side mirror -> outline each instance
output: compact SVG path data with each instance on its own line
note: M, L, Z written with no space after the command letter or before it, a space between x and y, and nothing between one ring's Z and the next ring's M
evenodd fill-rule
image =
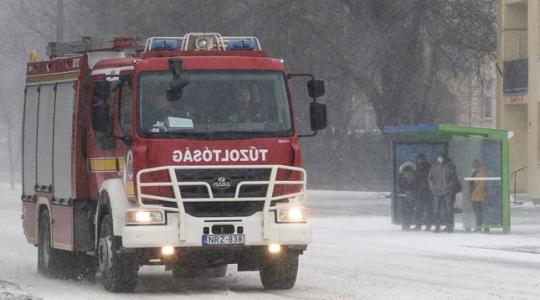
M176 79L171 80L170 85L170 89L166 91L167 95L167 100L170 101L177 101L181 99L183 95L183 88L189 83L187 80L178 78Z
M312 79L307 82L307 87L309 95L311 98L315 98L323 96L325 93L325 81L321 80Z
M182 60L178 58L170 58L169 61L169 68L173 75L173 79L169 82L170 88L167 92L167 99L170 101L177 101L181 99L183 95L183 88L188 84L187 80L181 78Z
M120 138L124 143L125 145L130 146L132 145L132 139L133 141L131 134L128 134Z
M100 102L106 102L110 98L112 89L111 82L106 80L98 80L100 81L95 81L93 84L93 99L100 100L102 101Z
M313 103L310 103L310 121L311 129L314 131L321 130L327 127L327 112L326 105L322 103L315 102L311 102Z
M111 96L111 82L104 80L94 82L93 86L92 105L92 128L97 131L105 132L109 131L112 126L110 119L110 115L109 100Z

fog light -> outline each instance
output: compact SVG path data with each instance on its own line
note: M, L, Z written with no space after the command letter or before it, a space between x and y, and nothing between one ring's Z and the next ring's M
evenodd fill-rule
M304 217L304 215L302 209L298 207L293 207L289 209L288 214L288 218L293 221L301 221Z
M277 216L276 221L279 223L301 223L306 222L307 216L305 207L301 206L294 206L284 205L277 208L276 213Z
M277 244L270 244L268 248L269 252L273 254L276 254L280 252L281 250L281 245Z
M147 211L137 211L139 212L135 212L135 221L138 222L142 222L140 223L146 222L150 222L151 220L151 213Z
M150 211L137 210L133 211L127 211L126 224L129 225L135 225L156 224L164 224L164 217L163 212L159 211Z
M161 250L162 255L168 256L174 254L175 252L175 250L173 246L163 246Z

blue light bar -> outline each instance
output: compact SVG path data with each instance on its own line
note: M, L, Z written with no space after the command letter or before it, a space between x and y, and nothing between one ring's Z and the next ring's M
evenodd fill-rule
M175 39L155 39L153 40L152 40L150 45L150 49L154 51L171 50L178 50L181 48L181 44L179 40Z
M243 39L239 40L230 40L226 42L227 46L227 50L253 50L257 49L257 44L255 40L251 39Z

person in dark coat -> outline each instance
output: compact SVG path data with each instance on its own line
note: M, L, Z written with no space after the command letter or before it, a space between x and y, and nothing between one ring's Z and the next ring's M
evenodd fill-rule
M441 224L446 224L446 230L450 232L454 229L449 223L453 217L453 210L452 195L455 195L456 183L457 175L455 165L449 161L443 153L438 153L436 162L433 163L428 176L428 182L434 198L433 205L433 221L435 225L434 232L438 233L441 228Z
M416 226L414 230L420 231L423 224L425 227L426 231L431 229L433 212L432 203L432 194L430 188L429 189L428 177L431 167L431 165L427 159L426 155L423 153L419 153L416 158L415 187L415 216Z
M456 194L462 191L462 187L457 174L457 170L456 166L452 161L451 159L447 157L448 163L453 170L453 177L451 181L452 183L452 191L450 195L451 196L451 200L447 217L447 226L446 231L448 232L452 232L454 231L455 223L454 216L455 216L454 212L454 208L456 201Z
M399 191L399 197L401 204L401 214L402 230L406 231L410 230L410 227L413 220L414 214L414 208L415 202L414 198L415 176L415 171L416 167L413 162L408 161L400 166L399 171L398 183Z

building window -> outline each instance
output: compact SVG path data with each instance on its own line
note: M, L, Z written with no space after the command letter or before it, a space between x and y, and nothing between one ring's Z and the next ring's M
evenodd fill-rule
M506 61L505 60L504 64L503 89L505 94L520 93L527 93L528 87L528 59L518 59L520 60Z

